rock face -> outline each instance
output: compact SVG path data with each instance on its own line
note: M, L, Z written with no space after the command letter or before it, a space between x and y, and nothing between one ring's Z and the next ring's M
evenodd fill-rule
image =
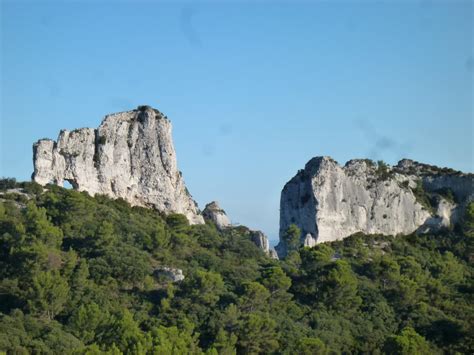
M43 138L33 145L34 159L34 167L33 180L42 185L50 183L62 186L64 181L70 182L74 188L80 191L86 191L91 194L105 194L115 198L122 198L134 205L152 207L166 213L183 213L193 225L204 223L196 204L185 187L184 181L177 167L176 155L172 141L170 121L160 112L148 106L141 106L136 110L107 115L97 129L83 128L71 131L61 130L57 142Z
M158 268L153 272L154 276L158 278L163 278L169 280L174 283L182 281L186 278L185 277L182 270L177 268L173 268L165 266Z
M270 247L269 241L267 236L261 231L257 230L250 230L250 234L252 242L263 251L271 258L276 259L278 259L278 255L276 251L273 247Z
M392 167L382 164L378 165L369 160L351 160L343 167L329 157L317 157L312 159L283 188L280 205L280 242L276 249L281 257L287 253L285 242L282 238L289 225L296 224L301 230L301 243L310 247L318 243L343 239L357 232L388 235L409 234L417 231L421 232L434 231L457 222L462 215L465 205L474 199L474 175L457 172L451 169L435 167L405 159L400 161L397 166Z
M251 240L261 249L267 254L270 254L270 248L268 238L262 231L251 231Z
M231 222L223 209L219 206L218 202L214 201L208 204L207 204L202 214L204 218L209 220L213 222L219 230L222 230L230 226L231 226Z
M231 227L231 223L226 213L225 212L216 201L210 202L212 203L207 204L202 214L205 219L213 222L219 230L223 230L227 228ZM244 227L246 234L250 236L250 240L259 248L266 254L272 258L278 259L278 256L275 250L271 248L269 243L268 238L262 231L256 230L252 230Z

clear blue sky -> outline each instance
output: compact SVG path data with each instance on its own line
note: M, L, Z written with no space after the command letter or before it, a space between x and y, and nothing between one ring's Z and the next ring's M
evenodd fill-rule
M473 171L473 8L472 1L355 1L280 3L267 1L249 2L196 2L170 4L154 1L115 2L109 1L43 2L1 1L1 155L0 175L27 181L32 173L32 142L43 137L56 138L60 128L97 127L105 114L131 109L141 104L149 104L167 114L174 124L174 138L179 164L189 189L202 208L210 200L218 200L234 222L263 230L273 239L277 239L280 192L284 184L313 156L330 155L341 163L352 158L382 159L392 164L404 157L467 171Z

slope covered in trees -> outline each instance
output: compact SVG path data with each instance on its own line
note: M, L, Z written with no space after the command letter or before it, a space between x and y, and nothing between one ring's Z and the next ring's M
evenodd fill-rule
M355 235L342 241L319 245L312 249L294 247L284 261L268 259L251 241L244 227L227 229L221 233L211 224L189 226L183 215L163 216L152 210L130 206L125 202L51 186L44 189L35 184L2 180L0 202L0 350L13 353L142 354L247 354L270 353L297 354L364 353L408 354L474 352L473 266L474 203L470 207L462 225L438 235L391 237ZM175 284L155 271L164 266L179 268L184 271L185 280Z

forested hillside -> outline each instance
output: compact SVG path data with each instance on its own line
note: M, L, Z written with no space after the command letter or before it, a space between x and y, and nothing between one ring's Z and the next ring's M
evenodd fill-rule
M229 228L220 233L212 224L190 226L183 215L161 215L153 210L131 206L125 202L51 186L44 188L34 183L17 183L10 179L0 180L0 352L19 354L38 353L125 354L302 354L383 353L393 354L474 353L474 332L473 277L474 203L470 205L462 224L437 235L414 235L395 237L355 235L342 241L319 245L312 249L294 247L284 261L270 259L253 244L245 227ZM180 282L174 282L159 272L163 266L182 269L186 278ZM292 225L287 233L288 245L300 232Z

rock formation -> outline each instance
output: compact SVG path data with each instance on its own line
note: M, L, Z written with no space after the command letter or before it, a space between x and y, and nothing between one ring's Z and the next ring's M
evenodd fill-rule
M223 209L219 205L217 201L214 201L208 204L207 204L202 214L204 218L209 220L214 223L219 230L222 230L230 226L231 226L231 222Z
M253 243L263 251L270 257L274 259L278 259L278 256L274 248L270 246L268 238L262 231L256 230L249 230L251 239Z
M267 254L271 253L270 252L270 248L268 238L262 231L256 231L250 230L251 236L251 240L261 249Z
M225 211L222 209L217 201L214 201L206 205L206 206L202 213L203 217L207 220L213 222L220 231L225 229L231 227L230 221ZM273 248L270 248L268 237L261 231L248 229L247 227L243 227L246 234L250 236L250 240L259 248L266 254L272 258L278 259L278 256L276 252Z
M152 207L165 213L183 213L192 224L204 223L196 204L187 190L180 172L177 167L176 155L172 141L170 121L160 112L148 106L141 106L135 110L108 115L97 129L83 128L71 131L61 130L57 142L47 139L40 140L34 144L34 167L33 180L42 185L50 183L62 186L65 180L71 183L74 188L80 191L86 191L91 194L105 194L115 198L122 198L133 205Z
M280 204L280 242L276 249L281 257L287 252L283 236L290 224L295 224L301 229L301 244L311 247L318 243L343 239L357 232L388 235L409 234L417 231L421 232L434 231L455 224L462 215L465 205L474 198L474 175L461 173L447 168L440 168L403 159L394 168L384 164L377 164L369 160L351 160L343 167L329 157L317 157L310 160L283 188Z
M277 251L276 252L275 248L271 248L268 255L269 255L270 258L278 260L279 258Z
M185 277L182 270L181 269L164 266L158 268L154 270L153 274L156 278L161 279L169 280L174 283L182 281L186 278Z

